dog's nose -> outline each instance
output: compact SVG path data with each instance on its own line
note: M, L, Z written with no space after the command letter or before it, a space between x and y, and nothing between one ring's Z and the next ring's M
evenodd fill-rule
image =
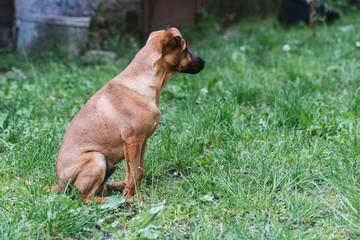
M205 60L203 60L203 59L199 57L198 64L197 63L198 67L199 72L200 71L204 69L205 64Z

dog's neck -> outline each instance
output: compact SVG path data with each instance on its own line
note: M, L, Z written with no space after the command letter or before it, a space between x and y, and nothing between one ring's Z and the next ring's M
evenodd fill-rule
M128 67L115 78L120 84L132 90L137 93L153 99L158 106L160 96L163 89L170 77L172 77L174 74L160 67L158 61L161 57L160 53L144 47L142 50L140 50Z

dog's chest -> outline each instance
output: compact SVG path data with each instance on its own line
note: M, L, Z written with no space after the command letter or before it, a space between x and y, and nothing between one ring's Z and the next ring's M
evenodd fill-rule
M146 137L150 137L156 130L159 124L160 119L160 115L161 115L160 111L157 111L153 113L153 117L151 121L150 122L149 128L146 135L148 136Z

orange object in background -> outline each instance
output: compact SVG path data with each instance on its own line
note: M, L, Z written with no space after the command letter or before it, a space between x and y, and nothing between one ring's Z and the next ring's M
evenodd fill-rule
M178 27L182 23L195 23L197 19L197 12L202 6L202 0L148 0L144 0L144 31L146 35L149 32L154 29L158 29L171 26Z

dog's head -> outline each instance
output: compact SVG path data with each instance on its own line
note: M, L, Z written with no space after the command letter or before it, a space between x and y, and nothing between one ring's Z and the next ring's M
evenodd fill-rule
M148 41L156 37L158 38L160 43L161 57L158 61L161 67L166 69L174 73L186 73L195 74L199 72L204 68L205 62L203 59L197 56L189 51L188 46L185 40L181 36L179 30L175 28L172 28L167 31L161 31L153 32L150 36Z

